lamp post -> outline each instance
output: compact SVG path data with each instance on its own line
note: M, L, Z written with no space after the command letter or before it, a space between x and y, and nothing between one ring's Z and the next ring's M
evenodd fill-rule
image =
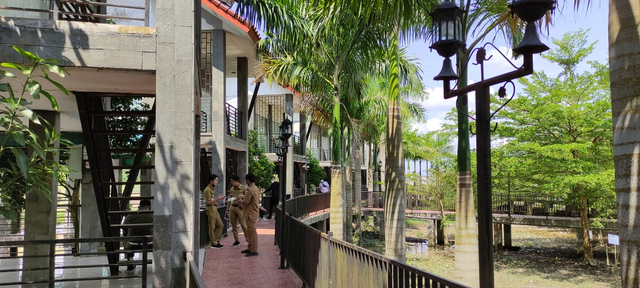
M301 183L303 191L302 192L303 196L307 194L307 179L308 171L310 167L308 164L309 159L305 156L304 156L302 157L304 162L302 166L303 171L302 175L302 179Z
M285 253L286 247L285 243L285 238L286 198L286 166L288 150L290 146L288 142L290 137L292 136L291 127L292 129L292 122L284 115L284 119L279 127L280 129L280 134L279 138L282 142L280 146L280 152L282 160L282 163L280 167L280 194L282 203L281 208L282 214L280 218L281 247L280 256L280 269L286 269L285 258Z
M382 164L383 164L381 160L378 160L377 165L377 173L378 183L376 183L378 190L377 188L377 192L381 192L382 189L381 188L382 179L381 178L381 168Z
M509 7L512 13L527 22L525 34L521 43L512 50L516 53L523 56L523 65L519 67L512 65L516 70L486 79L484 75L484 63L492 57L486 58L486 46L494 46L490 43L486 43L483 47L475 49L471 54L476 53L476 60L481 69L481 81L470 85L451 90L449 81L458 79L458 75L453 70L450 57L456 54L464 45L461 40L461 19L462 11L453 3L446 0L431 14L433 21L433 42L430 48L437 50L438 54L445 57L442 70L433 80L443 80L444 99L456 97L475 91L476 97L477 182L478 196L478 232L480 288L494 287L493 235L492 212L491 170L490 123L491 118L512 99L516 92L496 111L492 115L490 109L490 94L489 90L492 85L504 83L498 90L498 95L501 99L506 96L506 85L510 84L515 88L511 80L533 74L533 54L548 50L547 46L540 42L535 25L547 12L554 9L555 0L513 0ZM501 55L508 61L507 56Z

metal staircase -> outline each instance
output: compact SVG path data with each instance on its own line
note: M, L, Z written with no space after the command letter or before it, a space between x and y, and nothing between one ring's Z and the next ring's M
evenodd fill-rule
M154 169L154 165L145 164L145 159L155 151L150 144L151 139L155 132L155 104L145 105L112 110L110 104L112 99L141 99L142 97L154 100L156 95L89 93L75 93L84 137L84 142L90 167L101 224L104 237L120 237L122 228L137 226L152 226L152 224L122 224L124 217L130 214L139 213L153 213L153 211L128 211L129 202L144 199L153 200L154 196L133 196L134 188L146 185L153 185L154 181L140 181L138 177L142 169ZM123 252L117 244L111 243L106 243L107 256L110 266L112 275L118 275L118 267L119 253ZM123 154L135 155L131 165L113 165L114 156ZM129 170L125 181L120 180L115 175L121 175L124 169ZM124 140L130 145L124 145L117 139ZM117 123L131 123L128 125L113 125ZM144 109L146 106L151 109Z

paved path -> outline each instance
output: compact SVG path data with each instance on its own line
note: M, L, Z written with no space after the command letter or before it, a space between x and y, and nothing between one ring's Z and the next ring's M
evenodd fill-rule
M243 235L239 235L241 244L235 248L230 245L235 241L230 231L221 241L225 248L219 249L206 248L204 265L202 275L207 287L212 288L234 287L265 288L298 288L302 287L302 282L292 269L278 269L280 262L279 251L274 243L275 225L275 219L256 222L259 243L258 248L259 255L254 257L246 257L240 252L248 247Z

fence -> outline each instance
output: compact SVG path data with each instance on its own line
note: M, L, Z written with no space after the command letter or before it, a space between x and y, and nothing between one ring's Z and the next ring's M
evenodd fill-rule
M11 281L9 282L0 282L0 286L13 286L25 284L43 284L47 283L49 287L55 287L56 283L69 282L84 282L75 286L100 286L97 282L86 283L90 281L135 279L140 278L142 287L146 287L148 270L146 265L142 265L142 271L141 275L127 274L115 276L103 276L103 268L145 263L150 265L151 261L147 257L147 253L151 251L152 236L136 236L132 237L121 237L47 240L15 241L8 241L0 242L0 247L9 249L9 253L0 253L0 259L3 263L0 273L0 281ZM110 252L67 253L60 246L72 244L88 243L119 242L128 241L142 243L142 249L121 250ZM142 256L142 261L124 261L114 264L105 264L107 257L85 257L89 256L104 256L114 253L127 253L134 253L139 252ZM71 270L70 276L63 273L67 269ZM95 259L104 260L99 264Z
M115 23L115 21L121 21L137 23L148 27L150 18L150 0L133 0L134 4L129 5L119 4L124 1L108 1L70 0L51 0L47 1L24 1L16 6L0 6L0 10L8 10L2 16L21 18L49 19L98 23Z
M243 117L242 111L237 111L239 110L226 102L226 130L227 134L241 139L245 139L242 133L242 115Z
M287 209L291 209L285 220L285 237L286 248L282 244L280 230L276 226L276 238L280 251L284 251L287 262L309 287L448 287L454 288L467 286L436 276L427 272L387 258L383 256L346 242L334 239L330 236L302 223L295 215L304 215L329 208L330 201L325 201L331 194L323 194L319 195L308 195L287 200ZM282 213L279 209L276 217L281 221Z

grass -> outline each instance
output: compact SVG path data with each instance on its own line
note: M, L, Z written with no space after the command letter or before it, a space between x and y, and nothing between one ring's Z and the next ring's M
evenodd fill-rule
M597 267L593 267L582 262L582 256L576 252L576 239L575 232L571 229L564 229L529 226L512 226L513 245L521 248L517 251L497 251L494 255L495 265L494 279L496 288L507 287L543 287L576 288L581 287L598 288L621 287L619 266L606 266L605 245L597 241L592 241L594 256L600 263ZM427 252L424 246L407 242L407 264L411 265L439 276L449 279L454 279L454 265L455 247L437 247L429 246ZM427 235L428 222L412 219L407 222L407 237L427 238L419 236ZM365 245L371 245L379 249L385 245L378 240L374 239L363 239L361 246L370 249ZM449 228L446 233L454 233L453 229ZM613 255L610 250L610 261L613 262Z

